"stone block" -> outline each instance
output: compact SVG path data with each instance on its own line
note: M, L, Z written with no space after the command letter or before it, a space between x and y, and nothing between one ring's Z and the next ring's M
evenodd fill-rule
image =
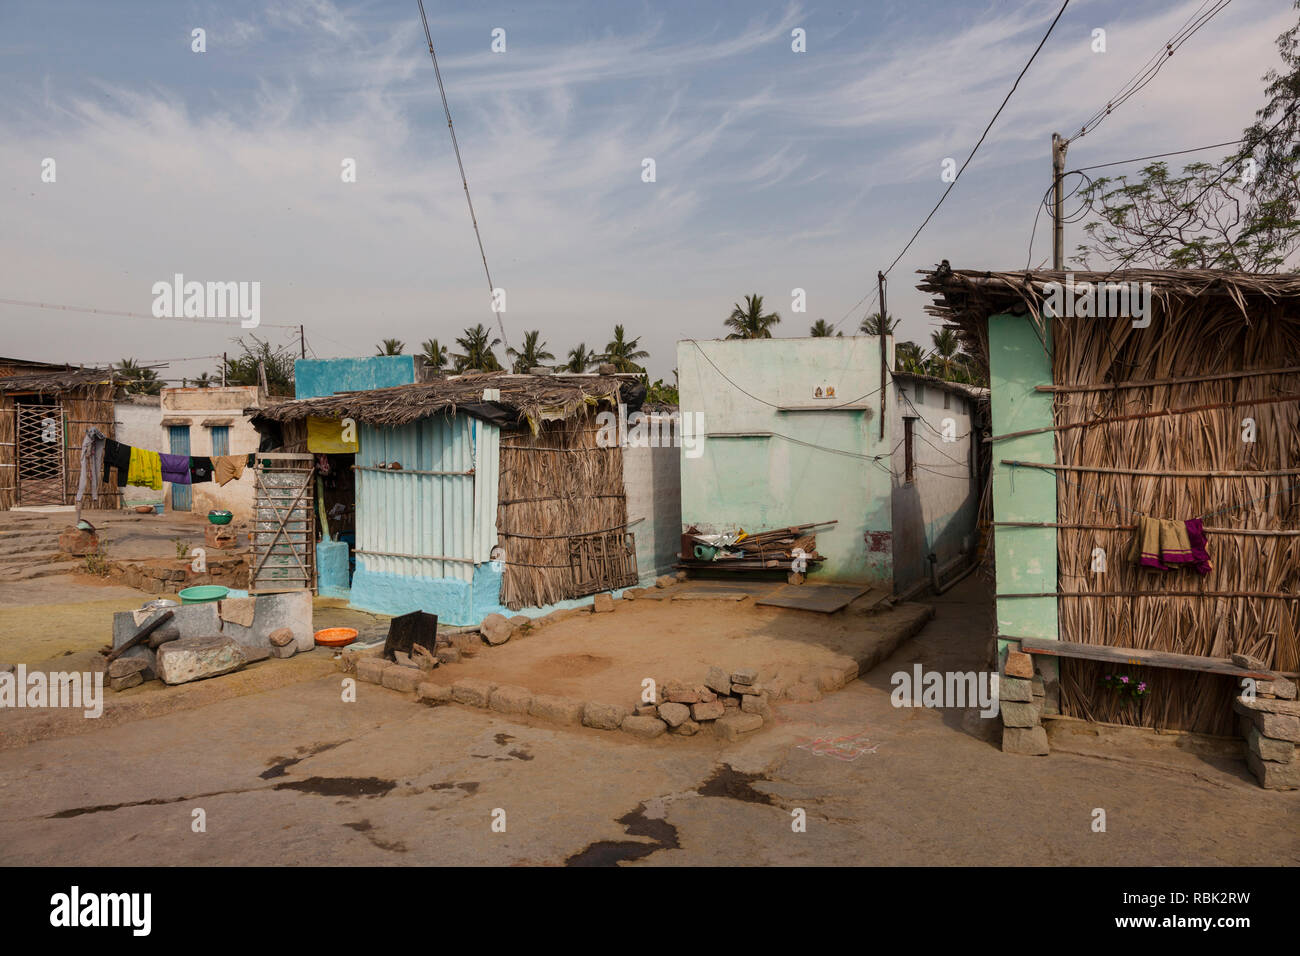
M771 706L768 699L765 695L745 695L741 700L740 708L742 712L756 714L766 720L770 720L772 716Z
M676 580L673 576L667 575L656 577L655 584L655 588L665 588L670 587L676 583Z
M486 680L475 678L463 678L452 683L452 698L457 702L471 706L483 708L488 708L491 695L496 685Z
M800 681L787 688L783 697L787 699L798 702L813 702L821 699L822 695L816 684L806 681Z
M736 695L752 695L756 696L764 694L765 690L763 685L757 684L746 685L740 684L733 684L731 692Z
M1004 726L1002 734L1002 752L1025 755L1048 755L1050 751L1046 730L1041 726L1035 726L1026 728L1018 727Z
M751 667L745 667L733 672L730 676L732 684L750 685L756 682L757 678L757 670Z
M295 637L291 629L285 627L274 629L267 637L271 645L275 647L282 647L295 643Z
M160 679L169 684L178 684L231 673L243 667L246 660L244 650L236 641L220 636L182 638L162 645L156 653L155 669Z
M1266 713L1300 717L1300 701L1294 701L1279 699L1252 697L1237 697L1234 701L1234 710L1239 713Z
M1267 664L1261 659L1247 654L1239 653L1234 653L1230 655L1233 664L1239 667L1256 670L1268 670Z
M577 725L582 723L585 704L581 701L552 695L538 695L531 698L528 710L529 715L548 721L569 725Z
M582 720L583 725L597 729L608 730L617 730L628 715L626 708L619 705L606 704L595 702L588 702L584 708Z
M730 693L732 684L729 674L719 667L715 666L711 666L708 670L705 680L705 685L718 694L723 694Z
M473 656L482 647L482 636L475 632L461 632L450 635L450 645L458 651L463 656Z
M508 619L497 612L486 616L480 624L479 629L487 643L494 646L503 644L509 640L513 634L514 628Z
M692 720L688 719L675 726L670 728L670 733L681 736L693 736L700 731L702 725Z
M1300 789L1300 761L1293 761L1285 764L1261 759L1258 755L1248 750L1246 755L1248 766L1262 787L1273 790L1289 790Z
M1246 737L1248 747L1254 754L1258 755L1261 759L1281 763L1292 763L1296 746L1292 741L1274 739L1264 736L1253 726Z
M95 552L99 546L99 540L96 533L79 529L74 526L70 526L61 533L58 539L58 550L64 553L77 556L84 556Z
M1032 681L1021 678L1007 677L1003 676L999 680L999 697L1001 701L1033 703L1034 698Z
M1297 685L1292 681L1282 677L1278 677L1272 680L1256 682L1256 693L1263 695L1268 695L1287 700L1294 700L1297 696Z
M670 681L663 687L664 699L670 702L689 704L699 703L702 697L696 688L677 681Z
M359 658L356 663L356 673L359 680L377 684L381 683L383 673L389 663L377 657Z
M716 735L726 741L734 741L742 735L760 729L763 723L763 718L756 714L733 712L715 721L713 729Z
M696 703L691 706L691 716L695 721L714 720L723 717L726 712L726 708L722 702L715 700L715 701Z
M1006 661L1004 667L1004 672L1006 676L1028 679L1032 679L1035 672L1031 656L1020 651L1008 650Z
M108 675L110 679L127 677L133 674L140 674L148 667L148 662L138 658L118 658L111 663L108 668Z
M658 706L658 716L666 722L670 728L675 728L690 719L690 709L685 703L668 702Z
M1021 728L1030 728L1039 725L1041 713L1037 706L1032 703L1026 703L1010 701L1001 701L1000 710L1004 727Z
M489 709L500 713L522 715L527 714L532 695L528 689L519 686L503 685L492 691L489 702Z
M118 677L110 677L109 682L110 689L114 691L121 691L143 683L143 677L141 672L137 671Z
M634 715L645 717L658 717L658 707L654 704L640 704L635 708Z
M452 686L448 684L427 681L417 684L417 695L418 699L427 703L449 703L452 699Z
M268 659L271 655L272 647L262 644L241 644L241 648L244 654L246 663L253 663Z
M602 613L613 612L615 609L613 596L609 593L598 593L593 598L593 603L592 607L593 613Z
M383 670L381 677L381 683L384 687L406 693L414 693L422 678L422 673L418 668L408 667L393 663L388 663Z
M822 668L817 672L815 680L819 690L825 693L830 693L840 690L844 685L843 674L836 668Z
M271 656L280 659L287 659L293 657L297 652L296 643L291 643L286 645L274 646L270 649Z
M1255 713L1252 718L1244 718L1265 737L1295 743L1300 743L1300 717L1263 713Z
M667 728L666 723L656 717L631 715L624 718L620 725L622 731L636 737L644 739L653 739L663 734Z

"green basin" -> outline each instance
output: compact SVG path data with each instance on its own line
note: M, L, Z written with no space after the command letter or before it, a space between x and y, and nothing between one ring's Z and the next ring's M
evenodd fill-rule
M233 514L228 511L213 511L208 513L207 517L210 523L216 525L222 525L229 524L233 518Z
M179 597L184 605L207 603L220 600L226 597L229 591L228 587L213 585L187 587L178 592Z

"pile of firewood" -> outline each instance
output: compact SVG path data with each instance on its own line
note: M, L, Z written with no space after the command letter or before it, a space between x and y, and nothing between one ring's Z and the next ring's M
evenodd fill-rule
M825 559L816 550L816 538L811 529L836 524L834 520L775 529L746 535L719 547L712 535L702 535L698 528L691 527L682 536L680 564L684 568L736 571L780 570L790 571L800 550L809 569ZM718 549L711 560L696 558L695 551L696 545Z

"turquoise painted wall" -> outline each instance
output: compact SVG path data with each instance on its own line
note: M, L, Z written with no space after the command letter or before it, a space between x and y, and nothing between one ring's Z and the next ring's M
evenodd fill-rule
M1053 393L1035 391L1033 387L1052 383L1051 360L1045 348L1027 316L995 315L988 320L990 363L992 430L997 435L1053 425ZM1002 465L1003 460L1056 462L1054 436L1050 432L997 442L991 454L995 521L1057 522L1057 481L1054 471ZM1058 586L1056 529L997 527L994 533L997 593L1055 593ZM998 634L1058 639L1057 598L998 599L997 626ZM999 640L999 654L1005 650L1005 641Z
M740 528L755 531L836 518L839 524L817 532L817 551L827 558L815 578L893 586L889 452L895 440L887 412L883 438L880 431L880 341L877 337L855 336L841 338L795 338L678 342L679 401L685 421L690 413L701 412L704 438L700 457L681 456L682 523L709 532ZM834 400L815 399L816 387L833 386ZM888 358L892 363L892 339L887 339ZM835 410L834 405L866 406Z
M362 391L414 383L416 379L415 357L409 355L324 359L300 359L295 361L295 396L299 399L321 397L345 391Z

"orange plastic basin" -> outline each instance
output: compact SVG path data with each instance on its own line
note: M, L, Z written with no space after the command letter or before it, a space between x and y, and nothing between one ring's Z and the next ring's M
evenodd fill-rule
M344 646L353 642L358 637L358 630L351 628L341 627L323 629L314 633L315 643L322 646L335 647Z

